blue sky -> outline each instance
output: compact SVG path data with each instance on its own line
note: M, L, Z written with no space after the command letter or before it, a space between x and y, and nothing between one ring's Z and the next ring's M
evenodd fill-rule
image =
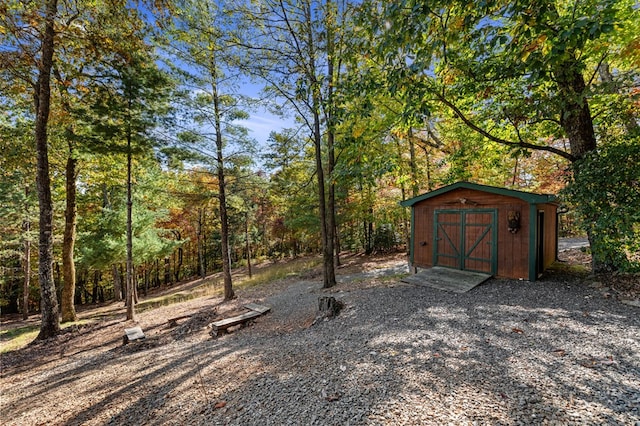
M285 118L274 115L264 109L262 109L250 113L251 115L250 119L246 120L239 120L237 123L245 127L250 130L250 136L256 140L262 147L266 146L268 138L271 132L274 131L278 132L285 128L295 127L296 125L292 117L285 117Z

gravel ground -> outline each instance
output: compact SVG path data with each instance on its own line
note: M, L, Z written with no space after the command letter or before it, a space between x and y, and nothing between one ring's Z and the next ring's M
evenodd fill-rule
M144 341L121 346L122 322L107 322L78 331L54 345L42 346L49 351L34 362L6 360L1 379L0 418L5 425L183 425L194 424L221 425L536 425L640 425L640 309L620 303L577 279L558 273L534 283L493 279L463 295L399 283L398 274L406 268L397 261L357 274L339 276L340 284L331 290L321 290L319 279L283 281L270 290L259 289L230 304L221 305L219 300L191 301L163 312L163 308L141 315L140 323L149 337ZM249 300L271 306L273 311L249 326L218 338L211 337L206 326L217 314L236 309ZM346 305L338 318L315 321L318 296L332 295ZM196 310L194 315L177 328L166 329L166 317ZM103 332L103 344L91 345L89 340ZM86 346L70 345L81 340Z

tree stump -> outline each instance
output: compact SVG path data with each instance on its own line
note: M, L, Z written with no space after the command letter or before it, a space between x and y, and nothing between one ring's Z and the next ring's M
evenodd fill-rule
M338 315L341 310L344 306L344 303L335 299L334 297L328 296L323 296L318 299L319 310L322 316L330 318Z

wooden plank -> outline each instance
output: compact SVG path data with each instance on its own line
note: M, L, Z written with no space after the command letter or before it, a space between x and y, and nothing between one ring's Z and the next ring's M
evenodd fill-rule
M261 313L255 311L251 311L241 315L217 321L212 324L212 328L215 332L217 337L221 335L230 327L241 324L243 325L250 320L258 317L262 315Z
M406 283L434 288L445 291L449 291L457 293L463 293L468 291L492 277L490 274L486 274L436 266L420 272L420 273L403 278L401 281Z
M233 317L217 321L212 323L213 326L217 328L225 328L245 322L249 320L260 316L261 314L255 311L251 311L246 313Z
M250 311L240 315L233 317L225 319L220 320L212 323L211 326L216 333L217 336L219 336L228 328L236 325L243 324L268 312L272 309L269 307L252 303L250 303L244 306L245 308L250 309Z
M260 305L254 303L250 303L243 306L251 311L255 311L261 313L259 314L264 314L270 311L271 309L272 308L266 306Z

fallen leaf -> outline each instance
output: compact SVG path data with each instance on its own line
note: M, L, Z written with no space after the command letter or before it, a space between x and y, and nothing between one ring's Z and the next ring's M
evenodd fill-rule
M524 334L524 331L521 329L517 328L513 327L515 328L512 328L512 332L520 334Z

